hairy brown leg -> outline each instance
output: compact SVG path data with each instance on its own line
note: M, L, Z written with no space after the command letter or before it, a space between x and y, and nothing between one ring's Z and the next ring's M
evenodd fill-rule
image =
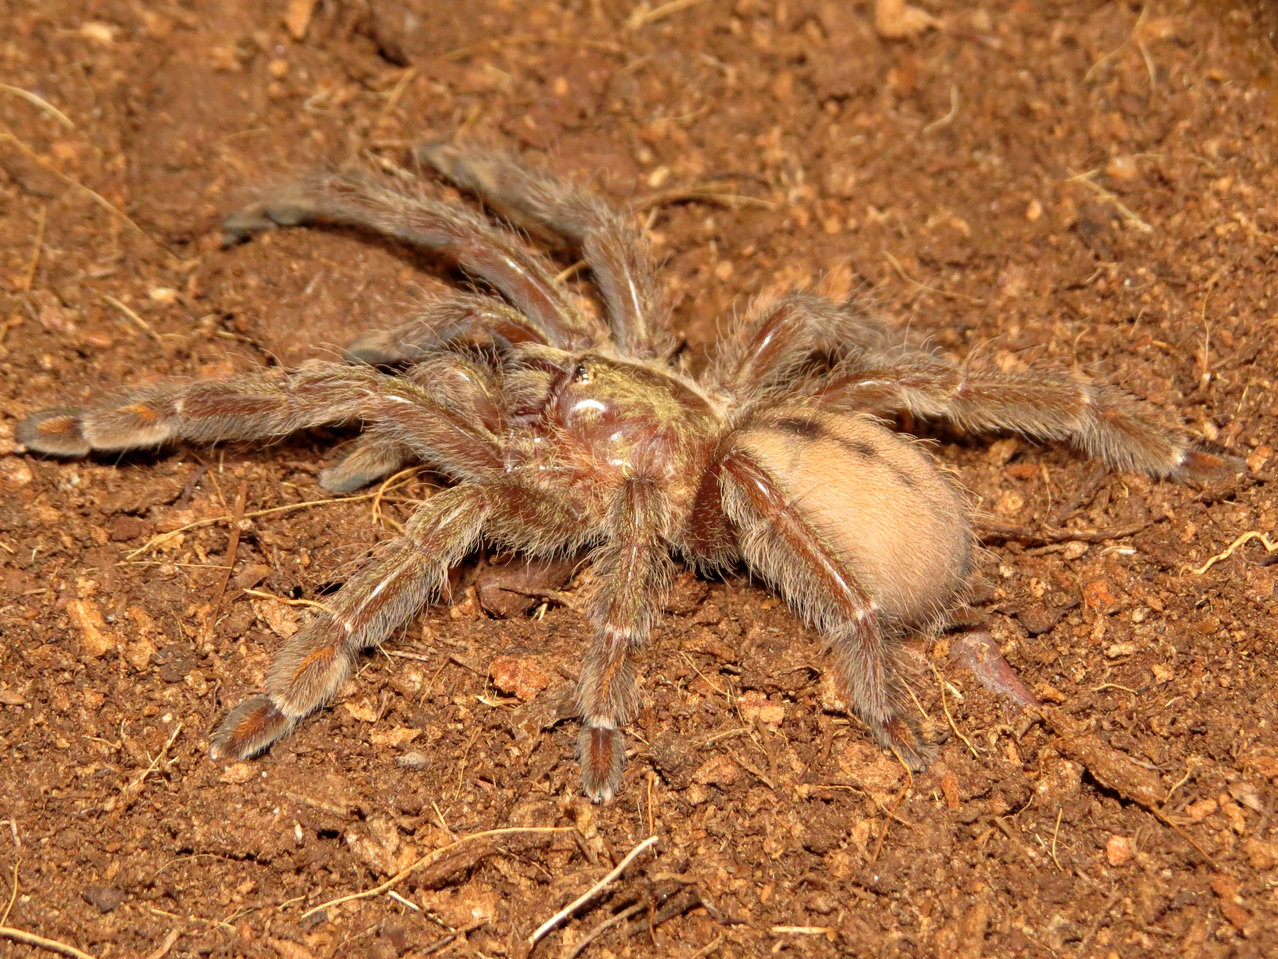
M477 545L485 518L499 494L482 485L463 485L439 491L411 517L402 536L392 541L348 580L276 655L266 677L267 695L250 699L232 711L213 734L211 752L215 757L243 759L260 753L291 730L296 721L324 705L346 678L358 651L377 644L445 589L449 570Z
M376 434L364 434L354 441L340 460L319 472L318 481L321 487L333 493L350 493L384 479L416 460L413 449L400 440Z
M817 354L826 353L835 358L850 351L882 347L890 337L890 330L884 323L852 309L812 294L792 291L772 303L752 309L720 343L709 377L735 396L748 396L769 383L787 382Z
M441 353L437 349L432 352L420 351L426 358L405 369L395 380L421 389L433 402L425 405L430 412L440 405L448 411L438 418L427 416L420 426L407 431L407 419L417 417L394 398L391 418L366 420L366 432L358 438L339 462L320 472L319 484L332 492L349 492L384 478L414 460L435 461L429 442L424 447L418 434L423 429L429 434L450 435L458 423L457 414L462 410L467 423L478 421L488 441L504 435L508 427L501 397L491 371L459 354ZM510 310L505 305L488 298L503 310Z
M658 485L649 479L627 479L613 501L606 525L610 539L594 553L594 567L599 586L591 601L589 613L595 634L583 665L575 698L582 723L579 745L584 791L595 803L609 801L618 789L624 758L624 742L620 727L633 716L637 697L635 673L632 657L650 633L670 582L673 568L666 531L668 516L667 500Z
M791 506L771 475L746 454L733 449L719 463L722 511L737 529L739 549L748 566L776 588L796 612L815 625L831 646L836 683L876 739L914 769L924 769L934 752L906 715L904 691L896 670L895 655L880 608L850 566L800 511Z
M477 348L529 342L548 344L545 332L512 307L495 297L470 293L461 293L426 303L418 314L399 326L366 332L346 346L345 353L354 362L391 366L418 362L444 347L473 346Z
M501 469L503 458L498 440L485 426L475 407L484 394L463 378L448 379L441 373L432 390L404 377L388 376L370 368L318 362L297 370L239 374L222 381L159 385L131 391L112 401L86 409L54 409L36 413L19 424L19 440L37 452L66 456L157 446L182 440L199 443L277 438L302 429L361 420L380 429L380 435L405 444L417 458L460 478L475 478ZM441 358L441 366L466 365L467 374L480 372L457 356Z
M544 554L558 548L576 550L589 535L574 504L501 479L490 483L461 484L438 492L411 517L402 535L386 544L340 588L275 657L266 677L266 695L252 698L233 710L214 733L211 746L215 756L241 759L258 754L291 730L298 719L323 706L346 679L357 652L378 644L424 606L437 599L446 587L448 571L477 546L481 535L513 548Z
M957 366L941 357L919 352L891 355L867 355L850 360L846 369L828 380L816 401L824 409L842 408L892 414L903 411L924 419L944 419L970 431L1013 431L1043 440L1068 442L1113 468L1134 470L1157 477L1191 480L1219 479L1242 471L1241 461L1196 449L1188 435L1157 422L1150 407L1119 388L1095 382L1081 374L1055 370L1010 373Z
M320 363L293 373L275 370L240 374L220 381L172 382L133 390L90 408L46 410L32 415L19 425L19 437L30 449L55 455L82 456L94 451L114 451L162 445L177 441L208 442L275 437L312 426L342 423L358 417L365 395L380 374L336 364Z
M529 252L513 234L498 228L478 215L360 173L329 172L314 175L229 216L222 224L227 242L236 242L274 226L329 225L360 228L440 253L452 259L462 270L486 282L503 295L542 333L541 340L568 349L581 348L606 339L601 325L577 309L570 296L555 281L545 261Z
M668 308L655 277L653 260L647 239L636 226L630 214L620 212L602 200L551 174L527 169L508 155L499 152L462 148L446 144L428 144L415 149L414 156L463 188L475 193L516 224L544 235L547 231L569 240L581 253L595 275L608 310L615 342L626 352L639 357L668 356L672 345L667 329Z

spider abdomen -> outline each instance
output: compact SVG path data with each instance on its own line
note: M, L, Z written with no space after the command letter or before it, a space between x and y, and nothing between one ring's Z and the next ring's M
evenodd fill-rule
M770 474L788 506L815 531L884 618L901 626L921 626L936 620L953 606L970 572L973 538L965 500L916 442L890 431L869 416L793 410L780 412L750 426L738 438L737 446Z

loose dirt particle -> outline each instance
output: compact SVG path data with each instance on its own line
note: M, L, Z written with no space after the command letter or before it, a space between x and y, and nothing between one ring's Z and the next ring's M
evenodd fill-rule
M1114 835L1107 840L1105 850L1107 862L1112 866L1120 866L1127 862L1132 856L1131 840L1128 836Z
M496 689L512 695L524 702L530 701L549 685L551 680L549 674L532 659L506 656L493 660L489 667L489 675Z
M80 631L80 648L90 658L99 659L118 646L118 639L108 629L102 614L98 607L89 600L73 600L68 605L68 611L74 624Z

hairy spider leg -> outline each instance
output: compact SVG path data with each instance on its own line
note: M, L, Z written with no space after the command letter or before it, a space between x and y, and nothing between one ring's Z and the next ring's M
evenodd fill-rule
M798 614L815 626L831 645L836 683L875 738L914 769L924 769L934 752L905 713L907 700L895 666L895 654L885 635L884 613L849 564L801 511L793 507L770 473L743 451L733 450L719 464L722 510L737 529L740 552L750 569L766 579Z
M711 365L710 379L735 396L751 396L771 384L788 384L819 352L838 357L848 352L883 347L892 335L890 329L881 321L810 293L792 291L774 301L755 305L729 332L719 346Z
M365 332L345 346L345 355L351 362L387 366L400 366L421 361L444 349L472 348L483 349L528 342L550 345L543 330L514 308L494 296L477 293L457 293L426 302L409 320L397 326Z
M379 549L378 554L354 574L275 655L266 680L267 695L250 699L233 710L213 734L210 750L215 757L243 759L261 752L292 729L295 723L327 702L347 677L357 652L378 644L445 589L449 570L476 546L485 518L498 496L482 485L465 484L440 491L412 515L402 535Z
M472 211L454 207L427 196L391 186L359 173L326 172L303 180L228 217L222 224L227 241L233 243L275 226L324 225L356 227L449 256L463 271L488 283L511 302L542 333L541 340L568 349L581 348L607 338L601 324L578 309L566 291L556 282L544 259L529 252L514 234L499 228Z
M629 212L623 213L597 197L548 172L529 170L501 152L456 147L448 144L428 144L415 149L414 155L457 185L476 194L513 223L539 235L566 239L579 249L593 273L604 300L614 340L621 351L640 358L668 357L674 344L668 330L669 306L657 280L650 245Z
M317 479L322 488L334 493L351 493L385 479L414 462L415 456L410 446L397 439L373 432L362 434L345 447L345 452L337 462L320 470Z
M131 391L109 402L85 409L57 409L38 412L19 424L19 440L35 451L65 456L157 446L184 440L198 443L275 438L306 428L362 420L387 432L381 434L408 446L415 456L460 479L489 474L504 461L498 441L476 417L456 408L454 395L430 391L404 378L388 376L370 368L317 362L292 372L272 371L239 374L222 381L159 385Z
M507 426L503 406L493 372L461 355L436 351L407 369L394 381L414 384L431 396L435 403L454 411L463 409L467 418L474 419L493 437L504 435ZM417 450L412 442L403 435L402 423L409 411L396 409L400 415L381 422L366 422L364 432L351 443L340 461L320 471L318 481L323 488L339 493L350 492L380 480L409 464L431 456L430 449Z
M618 789L624 758L624 740L620 728L633 716L638 698L633 656L649 636L674 574L668 538L669 504L658 483L646 478L627 478L613 498L605 525L610 537L592 554L598 587L590 602L589 617L595 633L582 667L575 699L582 723L578 746L585 792L596 803L609 801Z
M973 366L959 366L940 356L913 350L903 354L866 354L850 357L844 367L826 380L816 401L821 408L871 411L885 416L905 412L923 419L942 419L974 432L1009 431L1048 441L1065 441L1114 468L1134 470L1156 477L1183 480L1222 479L1241 470L1241 461L1196 449L1189 437L1150 418L1146 405L1121 389L1093 381L1081 374L1055 370L1005 373Z
M417 612L440 597L446 589L449 571L478 546L482 536L539 555L576 545L586 535L573 505L499 477L492 482L467 482L438 491L412 515L401 536L378 548L373 558L360 568L276 654L266 677L266 695L252 698L231 711L212 736L212 752L216 757L244 759L260 753L291 730L298 720L323 706L342 686L359 651L379 644Z

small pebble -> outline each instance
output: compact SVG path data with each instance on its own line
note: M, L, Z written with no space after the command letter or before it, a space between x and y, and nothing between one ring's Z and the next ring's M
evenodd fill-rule
M1139 174L1139 168L1134 158L1128 155L1122 155L1112 158L1106 166L1106 174L1113 180L1128 182L1136 178Z
M1112 835L1106 843L1106 858L1111 866L1120 866L1129 860L1133 854L1129 837L1118 835Z
M94 906L102 913L107 913L112 911L122 904L126 897L124 892L118 888L107 886L89 886L81 891L81 897Z

